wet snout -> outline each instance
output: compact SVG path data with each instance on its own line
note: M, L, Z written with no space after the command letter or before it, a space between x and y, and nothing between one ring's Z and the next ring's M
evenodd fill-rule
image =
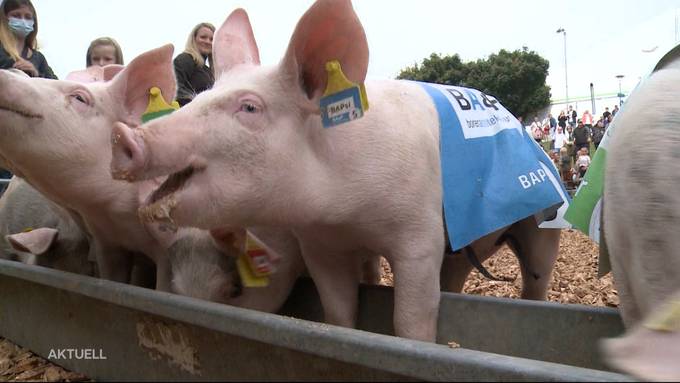
M180 111L168 116L162 117L157 120L138 127L131 127L121 122L115 122L112 132L112 160L110 170L114 179L125 180L130 182L150 179L161 176L165 176L182 171L189 167L201 170L205 164L193 152L193 145L198 136L197 132L193 129L187 128L185 119L175 117Z
M141 131L138 129L133 129L121 122L115 122L112 133L112 151L111 174L114 179L125 180L131 182L139 178L139 174L144 168L145 160L144 145L144 141L141 136Z

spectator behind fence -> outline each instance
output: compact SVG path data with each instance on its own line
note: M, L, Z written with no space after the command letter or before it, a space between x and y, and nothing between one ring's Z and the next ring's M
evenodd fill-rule
M549 113L548 116L549 123L551 131L554 132L556 129L557 125L557 121L551 113Z
M595 149L597 149L598 148L601 141L604 136L605 128L602 120L601 120L597 122L597 123L592 129L592 141L594 145Z
M568 118L566 115L564 110L562 110L559 115L558 118L558 125L564 130L565 130L567 126L567 122Z
M30 0L3 0L0 6L0 46L0 69L17 68L32 77L39 77L53 79L57 79L43 54L37 50L37 43L38 23L36 10Z
M579 174L579 178L583 178L591 162L590 156L588 154L588 149L584 147L578 151L579 154L575 164Z
M531 125L531 128L532 136L537 143L541 144L541 143L543 136L543 132L542 125L537 116L534 116L534 120Z
M178 85L177 94L177 100L182 107L190 102L196 95L212 87L214 83L214 75L212 67L213 63L212 54L212 43L215 27L209 23L200 23L194 27L188 37L184 52L178 55L173 62Z
M573 130L574 144L574 149L578 156L578 154L582 148L586 148L589 146L590 138L589 130L585 127L582 121L578 121L577 127Z
M114 64L124 65L124 63L122 51L119 45L115 39L108 37L101 37L92 41L89 46L86 53L86 68L95 65L104 67L103 66Z
M590 130L593 126L593 117L589 110L585 110L582 117L583 124Z
M605 112L603 112L603 116L602 114L603 119L608 120L611 115L611 114L608 107L605 107Z
M615 105L612 111L611 116L612 118L617 114L619 110L619 106L617 105Z
M574 152L575 154L574 147L574 140L573 129L570 125L566 127L566 131L567 141L565 142L568 152L571 157L574 157Z
M576 126L577 122L577 113L575 109L572 109L572 108L571 104L569 107L569 111L567 116L570 117L570 123L572 126Z
M564 148L567 150L566 147L568 139L567 133L565 133L561 127L558 127L556 133L555 131L554 147L554 151L557 152L561 152L561 149Z
M565 185L572 181L572 176L571 172L572 164L572 159L568 152L566 147L562 147L559 152L560 156L559 161L559 165L560 173L562 180L565 184Z

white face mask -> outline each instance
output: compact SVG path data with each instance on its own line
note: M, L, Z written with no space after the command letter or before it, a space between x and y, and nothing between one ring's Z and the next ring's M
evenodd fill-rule
M33 31L34 27L34 20L14 18L15 17L9 17L8 24L9 28L13 33L19 37L24 38Z

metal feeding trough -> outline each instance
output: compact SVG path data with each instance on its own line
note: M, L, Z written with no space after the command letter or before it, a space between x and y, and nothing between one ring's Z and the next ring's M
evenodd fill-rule
M308 279L300 279L279 315L253 311L10 261L0 261L0 335L68 369L83 373L96 380L353 380L421 380L624 381L632 378L607 370L599 357L597 343L600 338L618 336L624 330L616 309L443 293L440 307L437 344L392 337L393 290L387 287L361 286L358 330L321 324L322 310L313 283ZM459 348L448 347L450 341L460 344Z

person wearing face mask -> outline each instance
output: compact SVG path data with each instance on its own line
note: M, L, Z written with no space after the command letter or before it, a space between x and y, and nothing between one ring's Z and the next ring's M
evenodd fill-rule
M190 102L196 95L212 87L214 83L214 74L212 68L213 61L212 56L212 43L215 27L209 23L200 23L193 28L187 40L185 51L179 54L173 61L177 82L177 100L182 107Z
M37 14L33 5L30 0L3 0L0 6L0 48L0 69L8 69L15 68L21 70L32 77L39 77L57 79L42 53L38 52L36 38L38 30Z

